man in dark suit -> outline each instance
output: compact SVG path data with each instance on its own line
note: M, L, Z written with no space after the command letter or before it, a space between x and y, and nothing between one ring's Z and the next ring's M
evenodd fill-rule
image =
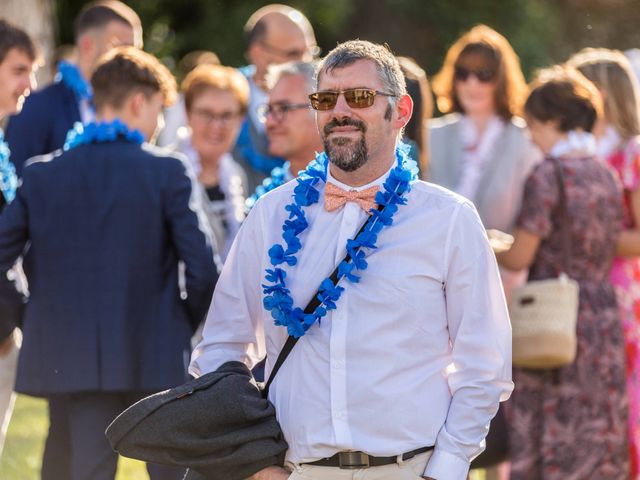
M154 134L161 109L175 94L175 82L169 71L153 57L133 47L120 47L105 55L92 76L97 123L86 125L84 132L69 140L64 151L32 159L23 170L23 180L15 199L0 217L0 274L7 270L30 243L26 269L31 293L24 320L24 342L19 361L16 390L27 394L60 399L67 407L67 419L51 418L52 422L67 420L70 432L71 480L111 480L115 477L117 456L111 451L103 432L112 419L132 402L153 392L185 382L191 335L206 314L217 275L215 259L193 183L181 159L141 142ZM181 478L177 471L168 472L166 467L148 466L152 479ZM186 298L181 298L178 277L178 261L184 261Z
M97 60L105 52L116 45L129 45L142 46L142 29L139 17L130 7L116 0L98 0L85 5L75 19L75 40L78 56L76 65L66 63L58 65L60 72L54 83L29 95L20 114L10 118L6 130L6 139L12 154L11 159L20 177L25 161L34 156L49 153L62 147L67 133L76 122L88 123L94 119L94 112L88 80ZM62 480L70 477L67 461L69 448L68 431L64 422L53 417L64 419L67 415L65 403L56 398L50 398L49 405L50 426L42 466L42 480Z
M134 45L142 48L142 29L139 17L131 8L116 0L100 0L88 4L80 11L75 22L75 33L78 56L77 64L63 63L54 83L29 96L20 114L11 118L6 129L6 138L12 153L12 159L20 176L25 160L31 157L51 152L62 147L67 133L76 122L87 123L95 119L88 80L98 58L109 49L119 45Z

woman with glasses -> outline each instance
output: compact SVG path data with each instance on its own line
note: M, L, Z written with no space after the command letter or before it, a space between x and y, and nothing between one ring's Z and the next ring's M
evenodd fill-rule
M632 478L639 478L640 472L640 140L640 120L638 86L630 63L620 51L588 48L571 57L568 62L594 83L602 95L604 104L604 119L597 125L598 153L615 171L624 189L624 230L618 242L617 257L614 261L610 277L616 291L622 324L625 335L627 383L629 399L629 436Z
M524 122L517 116L527 95L527 88L517 55L504 37L487 26L478 25L462 36L448 50L443 67L433 80L432 84L440 111L448 114L429 123L430 166L428 180L457 192L473 201L486 228L511 233L520 205L524 183L530 171L541 159L541 154L525 135ZM506 459L508 451L506 428L502 408L493 422L487 441L487 450L471 466L490 466ZM507 298L511 289L525 281L526 272L501 272ZM503 467L501 477L505 479L507 467Z
M248 106L249 86L243 75L233 68L215 65L200 65L187 75L182 85L189 129L187 134L180 139L176 149L186 155L194 166L194 170L204 191L204 205L218 251L223 262L244 217L244 205L247 194L247 185L246 174L230 153L233 149Z

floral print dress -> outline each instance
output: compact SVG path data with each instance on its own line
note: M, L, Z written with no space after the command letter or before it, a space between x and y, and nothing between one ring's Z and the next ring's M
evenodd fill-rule
M512 480L552 480L627 479L629 474L627 439L627 408L624 342L614 290L608 278L622 224L622 194L614 173L605 164L590 157L584 158L562 157L560 161L564 176L572 251L568 263L568 275L579 283L580 291L577 328L578 348L576 360L566 367L544 370L514 369L515 388L511 401L510 429L512 458ZM529 275L530 280L555 278L564 268L562 249L561 219L558 209L558 187L552 161L547 159L536 167L526 182L522 208L517 223L518 227L539 237L541 242Z
M627 386L629 401L629 442L632 477L634 479L640 478L640 257L617 257L614 261L611 271L610 277L616 292L625 339ZM640 188L640 145L637 139L633 138L620 148L614 151L606 158L607 162L616 172L622 184L624 191L624 206L623 229L629 229L637 228L633 215L631 204L631 193Z

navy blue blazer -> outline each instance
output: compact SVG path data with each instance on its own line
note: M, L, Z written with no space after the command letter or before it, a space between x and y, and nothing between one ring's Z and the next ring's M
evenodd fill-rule
M25 162L31 157L45 154L55 151L63 146L68 131L73 127L74 123L81 121L81 117L77 100L73 91L61 82L56 82L28 96L20 113L10 118L5 133L5 137L11 152L11 160L14 164L18 175L20 176Z
M23 180L15 199L0 216L0 274L8 270L29 244L29 251L24 260L30 289L23 327L24 338L18 366L17 391L34 395L83 391L161 390L185 382L190 352L190 338L196 327L205 318L218 274L204 216L192 187L192 180L179 157L170 156L155 147L139 145L122 140L111 143L83 145L69 151L36 158L23 170ZM178 278L178 260L185 263L186 299L181 299Z

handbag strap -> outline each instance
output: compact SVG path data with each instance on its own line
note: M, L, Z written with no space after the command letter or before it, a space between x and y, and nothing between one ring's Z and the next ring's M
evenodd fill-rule
M277 358L272 371L267 381L263 390L263 397L267 399L270 386L277 373L287 357L290 353L295 345L301 337L294 337L289 335ZM318 297L320 292L318 287L318 289L304 309L304 314L312 314L321 303ZM334 286L339 281L338 274L339 266L343 261L348 263L351 259L351 255L348 252L335 268L329 278ZM356 237L363 231L370 217L369 215L364 222L356 235ZM382 205L378 205L377 208L380 211L385 207Z
M561 166L559 160L554 157L549 157L554 166L555 174L557 180L559 192L559 201L558 205L560 210L561 230L562 239L563 261L564 273L568 274L569 268L569 262L571 254L571 245L569 231L569 220L567 206L564 178Z

